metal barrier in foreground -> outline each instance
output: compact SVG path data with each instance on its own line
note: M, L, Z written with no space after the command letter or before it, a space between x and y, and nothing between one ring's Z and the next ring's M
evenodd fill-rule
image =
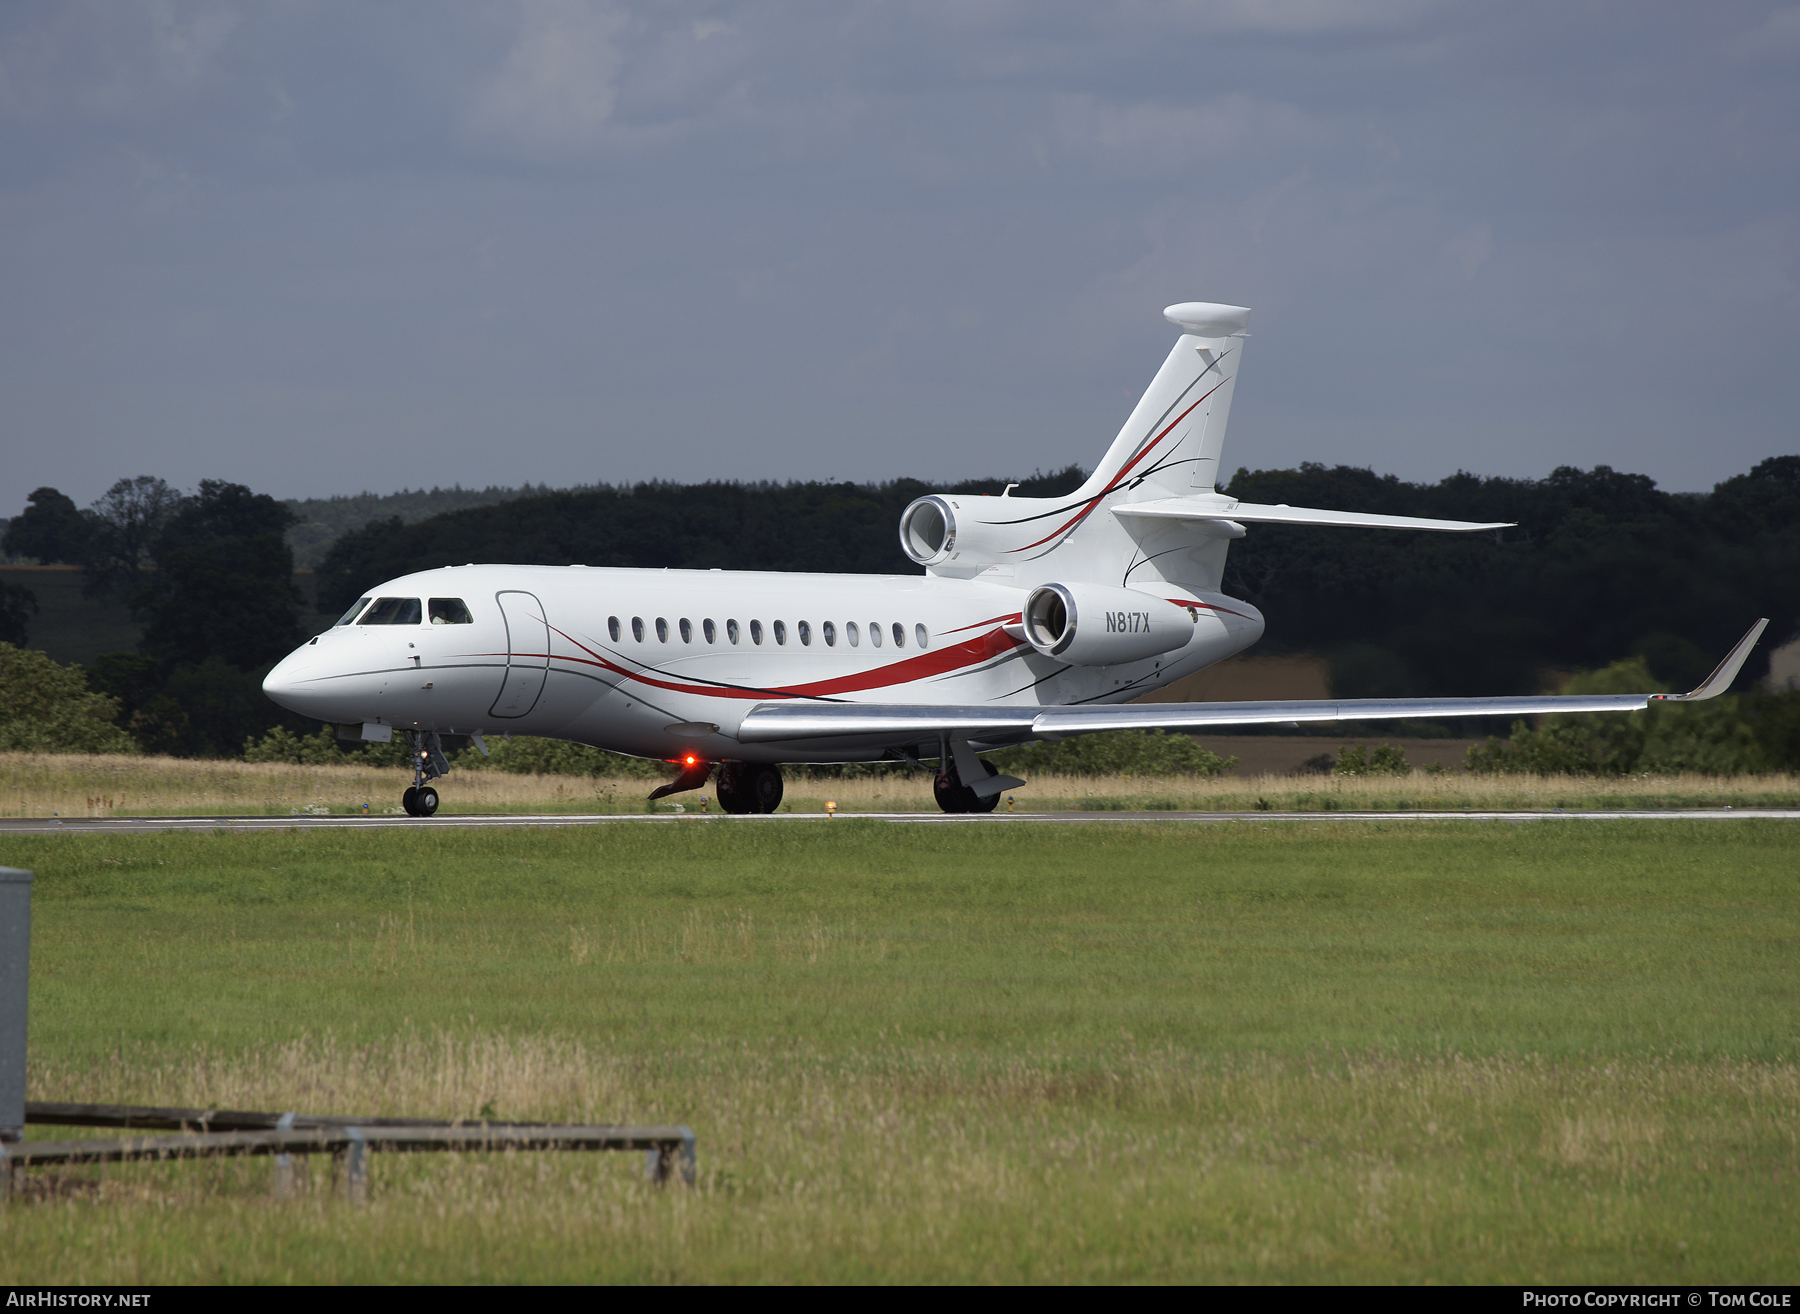
M677 1175L688 1186L695 1182L696 1136L687 1126L562 1125L296 1115L259 1112L32 1102L25 1106L25 1123L64 1126L100 1126L124 1129L181 1129L173 1134L102 1139L0 1143L0 1197L22 1185L26 1168L230 1156L275 1156L274 1193L287 1196L296 1187L291 1156L331 1153L338 1189L353 1201L367 1200L369 1155L375 1152L610 1151L645 1151L647 1176L661 1185Z
M29 1168L230 1156L273 1156L275 1194L291 1194L297 1185L294 1157L330 1153L339 1188L354 1201L366 1200L371 1152L582 1151L645 1151L647 1176L661 1185L677 1174L686 1185L695 1182L695 1134L686 1126L597 1126L296 1115L283 1113L25 1101L31 872L0 867L0 1200L11 1197ZM171 1135L26 1142L21 1138L26 1124L165 1131Z

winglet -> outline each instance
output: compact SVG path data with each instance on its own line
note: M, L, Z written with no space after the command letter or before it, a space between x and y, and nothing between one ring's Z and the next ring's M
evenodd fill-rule
M1651 701L1695 701L1713 698L1725 692L1739 673L1753 647L1769 623L1768 618L1761 618L1728 654L1708 678L1692 691L1683 695L1657 695Z

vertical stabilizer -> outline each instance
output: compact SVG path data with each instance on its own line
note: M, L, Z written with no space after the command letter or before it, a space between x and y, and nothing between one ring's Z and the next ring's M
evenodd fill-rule
M1184 331L1095 472L1080 492L1080 496L1101 497L1150 482L1165 496L1211 492L1215 485L1235 380L1247 332L1249 308L1193 301L1168 307L1163 314Z

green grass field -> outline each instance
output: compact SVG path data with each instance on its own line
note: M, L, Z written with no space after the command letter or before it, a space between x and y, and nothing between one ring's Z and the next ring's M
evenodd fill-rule
M825 825L622 826L558 831L186 834L8 839L0 863L34 868L33 1097L443 1116L688 1122L700 1136L699 1189L654 1190L633 1156L377 1157L371 1205L355 1210L323 1189L275 1203L261 1160L70 1172L50 1199L7 1206L0 1281L756 1280L1725 1282L1793 1280L1800 1142L1799 830L1783 822L1434 823L910 827L845 819Z

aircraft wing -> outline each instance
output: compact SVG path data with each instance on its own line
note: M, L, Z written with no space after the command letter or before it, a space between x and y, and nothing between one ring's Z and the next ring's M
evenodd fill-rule
M1120 729L1204 730L1263 724L1484 716L1517 717L1549 713L1631 711L1655 702L1697 701L1716 697L1729 687L1769 622L1760 619L1702 684L1686 695L1616 694L1467 698L1369 699L1249 702L1171 703L1037 707L895 705L793 700L758 704L742 719L737 738L746 743L811 741L837 747L921 744L944 735L990 746Z

